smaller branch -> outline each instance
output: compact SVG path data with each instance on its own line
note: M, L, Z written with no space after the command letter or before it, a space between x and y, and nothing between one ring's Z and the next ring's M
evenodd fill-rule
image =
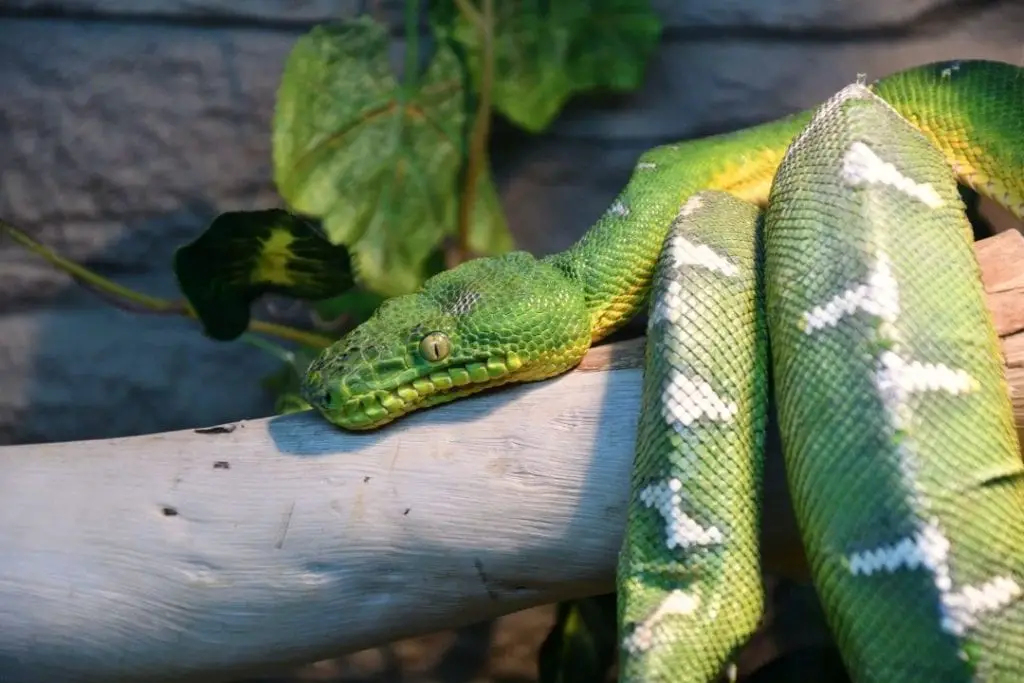
M454 262L449 264L449 268L470 257L469 238L476 198L477 182L481 171L487 162L487 147L490 131L494 61L493 32L493 0L483 0L483 12L478 11L468 0L455 0L465 18L475 25L480 37L482 51L481 58L481 81L478 96L478 104L471 134L470 145L466 167L465 184L460 199L458 217L458 240Z
M83 279L73 274L68 275L80 286L115 308L135 314L177 315L188 316L188 306L184 300L160 300L167 304L167 308L157 310L147 305L144 305L133 299L120 298L101 286L90 280ZM134 290L126 290L131 291L133 295L140 295Z
M187 301L158 298L131 289L99 275L63 257L33 239L7 222L0 219L0 229L8 233L16 242L27 250L39 256L58 269L68 274L87 289L117 308L135 313L151 313L177 315L195 320L199 318ZM266 335L316 348L324 348L333 343L333 339L314 333L266 321L252 320L247 331Z
M314 348L325 348L333 344L336 340L322 335L275 323L259 320L250 320L248 331L258 333L301 344ZM197 318L190 308L186 317Z
M137 292L100 276L79 265L63 257L34 240L24 233L5 221L0 220L0 225L16 242L29 251L39 256L60 270L66 272L74 278L105 298L110 297L129 302L146 311L157 313L167 312L181 314L183 309L181 303L158 298Z

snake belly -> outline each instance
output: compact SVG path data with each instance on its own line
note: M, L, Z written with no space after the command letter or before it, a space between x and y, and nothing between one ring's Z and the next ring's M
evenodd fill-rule
M843 90L820 107L734 133L659 147L642 155L627 186L596 224L568 250L539 260L523 252L470 261L429 279L417 293L390 299L368 320L326 350L310 365L302 395L332 423L353 430L375 429L405 414L508 383L542 380L574 368L589 347L649 307L649 334L627 525L617 573L621 683L703 682L719 680L762 617L760 485L767 425L776 413L789 485L810 574L850 676L859 683L1024 682L1024 475L997 339L986 307L956 180L1024 218L1024 68L993 61L959 61L924 65Z

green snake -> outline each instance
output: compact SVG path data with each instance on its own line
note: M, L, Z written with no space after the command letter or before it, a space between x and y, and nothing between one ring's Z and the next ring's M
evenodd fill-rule
M374 429L404 414L508 383L541 380L572 369L591 346L646 309L649 315L644 382L626 531L617 572L620 682L711 682L727 670L762 618L764 597L758 544L761 473L767 421L775 411L793 505L813 581L850 677L861 682L1024 681L1024 475L998 340L986 305L957 180L1024 218L1024 69L993 61L961 61L921 65L866 85L859 79L817 108L733 133L654 148L641 156L625 189L593 227L570 249L539 260L523 252L469 261L430 279L416 293L387 300L372 317L322 353L306 373L303 396L331 422L351 430Z

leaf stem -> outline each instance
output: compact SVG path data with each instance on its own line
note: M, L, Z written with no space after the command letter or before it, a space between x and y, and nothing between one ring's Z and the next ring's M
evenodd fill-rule
M484 21L482 13L468 0L454 0L461 14L480 31Z
M405 0L404 20L405 40L405 52L403 82L403 88L407 98L411 99L418 85L419 57L419 0Z
M27 250L39 256L58 269L66 273L116 306L130 310L154 313L180 315L197 321L197 316L187 301L162 299L138 292L99 275L65 258L34 240L4 220L0 219L0 229L10 235L14 241ZM249 326L248 331L267 335L317 348L324 348L334 342L331 338L291 327L254 319Z
M295 342L313 348L321 349L329 346L337 340L328 337L296 328L271 322L255 319L250 321L248 331L262 334L280 339ZM188 317L196 318L190 307Z
M296 354L292 350L266 340L261 337L246 332L241 335L238 340L243 343L248 344L265 352L284 364L290 365L295 362Z
M481 75L477 109L472 129L465 176L465 185L460 199L458 215L458 241L456 249L455 263L464 261L470 257L469 240L478 178L487 161L491 117L494 62L494 47L493 43L494 13L493 0L483 0L483 11L477 10L469 0L456 0L457 6L467 20L474 24L479 34L481 46Z

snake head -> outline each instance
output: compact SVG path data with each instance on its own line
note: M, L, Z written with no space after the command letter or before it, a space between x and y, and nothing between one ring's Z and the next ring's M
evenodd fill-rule
M562 372L576 365L591 345L590 319L580 285L554 266L522 251L496 257L471 260L426 281L418 292L387 299L369 319L322 352L308 368L302 387L302 397L333 423L349 430L373 429L414 410L442 403L502 384L543 379Z

